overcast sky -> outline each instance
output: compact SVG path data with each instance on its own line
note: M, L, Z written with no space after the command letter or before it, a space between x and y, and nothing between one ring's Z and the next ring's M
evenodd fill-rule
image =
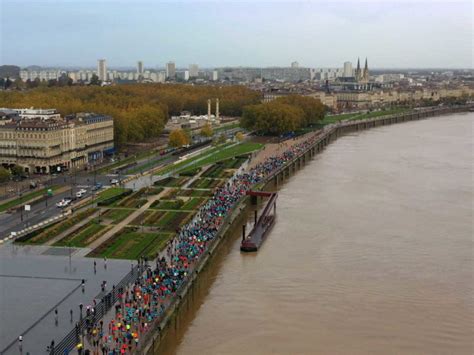
M298 61L301 66L318 67L341 67L344 61L356 62L358 55L363 60L367 56L371 68L434 67L473 68L473 6L471 1L454 2L450 1L364 1L218 1L199 2L190 0L178 2L147 1L45 0L0 0L0 64L56 66L96 66L97 58L106 58L109 67L135 66L137 60L143 60L146 68L162 67L168 61L173 60L180 66L197 63L202 67L227 66L289 66L292 61Z

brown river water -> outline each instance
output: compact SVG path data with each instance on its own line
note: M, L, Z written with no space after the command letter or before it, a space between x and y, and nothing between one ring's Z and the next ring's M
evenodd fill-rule
M240 228L226 242L207 275L203 277L200 293L163 352L175 354L473 354L473 131L474 113L445 116L373 129L339 138L281 187L277 204L277 221L261 250L255 254L241 254L239 250Z

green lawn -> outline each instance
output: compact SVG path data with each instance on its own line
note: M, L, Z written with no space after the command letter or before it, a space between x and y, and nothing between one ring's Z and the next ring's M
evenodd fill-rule
M225 160L238 156L248 154L254 151L261 149L263 146L263 144L246 142L232 146L226 147L212 153L205 158L186 168L177 168L176 172L191 170L207 165L208 165Z
M18 198L11 200L0 205L0 212L3 212L9 209L18 205L24 204L29 201L38 197L42 196L46 194L49 188L44 188L39 190L30 192L25 194ZM56 185L51 187L53 193L61 187L57 185Z
M132 209L125 209L121 208L119 209L111 209L107 210L103 215L102 213L102 217L109 219L110 219L115 223L119 222L126 218L132 213L136 210Z
M369 113L351 113L331 116L327 116L319 123L325 125L337 122L341 120L354 120L374 118L377 117L405 112L410 109L404 108L394 108L388 110L368 112Z
M127 191L129 189L118 187L111 187L99 193L97 197L96 202L100 202L106 200L120 195Z
M173 233L165 233L141 232L139 228L126 228L115 235L92 252L87 256L94 257L104 257L122 259L128 259L135 260L142 256L152 257L153 256L164 248L167 242L173 235Z
M181 169L181 171L183 167L191 162L196 161L209 155L211 155L225 148L231 144L232 143L224 143L224 144L208 149L201 153L193 157L174 164L167 165L167 166L157 172L156 175L163 175L171 172L176 170L176 172ZM197 166L197 164L194 168L194 170Z
M81 247L85 247L96 239L102 234L99 233L108 227L100 224L93 220L88 222L73 233L68 235L60 240L53 245L56 246L62 246Z

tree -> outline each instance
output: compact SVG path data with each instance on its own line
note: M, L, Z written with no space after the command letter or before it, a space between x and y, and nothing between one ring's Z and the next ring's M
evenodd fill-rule
M171 132L169 136L169 146L174 147L181 147L185 145L188 145L190 141L188 136L186 134L183 129L176 129Z
M298 107L278 102L276 100L271 102L257 105L248 106L244 108L244 112L241 121L241 125L246 129L272 135L279 135L285 133L294 131L302 127L303 125L305 113Z
M240 142L244 140L244 136L242 132L237 132L235 135L236 140Z
M101 81L100 81L98 76L95 74L93 74L90 81L90 85L100 86L101 85Z
M213 134L213 130L210 124L208 123L206 123L201 129L200 134L203 136L208 137L212 137Z
M311 125L316 123L324 118L325 111L325 107L320 100L311 97L298 95L290 95L286 96L280 97L274 101L298 107L304 111L304 118L303 126Z
M24 172L24 171L23 167L22 167L18 165L15 165L10 169L12 174L15 176L19 176L23 174Z
M218 139L218 143L221 144L226 142L227 138L225 134L224 133L220 134L220 135Z
M11 172L9 170L2 167L0 167L0 182L2 183L7 181L10 180L11 176Z

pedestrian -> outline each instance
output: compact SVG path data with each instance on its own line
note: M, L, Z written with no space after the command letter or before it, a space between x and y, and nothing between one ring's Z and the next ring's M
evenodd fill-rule
M97 270L96 268L97 264L95 260L94 261L94 274L96 274Z
M85 290L85 279L82 279L81 284L82 291L84 294Z
M73 311L74 310L70 309L70 322L73 322Z
M22 346L23 336L21 335L18 337L19 349L21 355L23 348L22 350Z
M58 309L56 308L54 312L55 314L55 324L57 327L58 323Z
M104 255L104 269L107 269L107 259Z

